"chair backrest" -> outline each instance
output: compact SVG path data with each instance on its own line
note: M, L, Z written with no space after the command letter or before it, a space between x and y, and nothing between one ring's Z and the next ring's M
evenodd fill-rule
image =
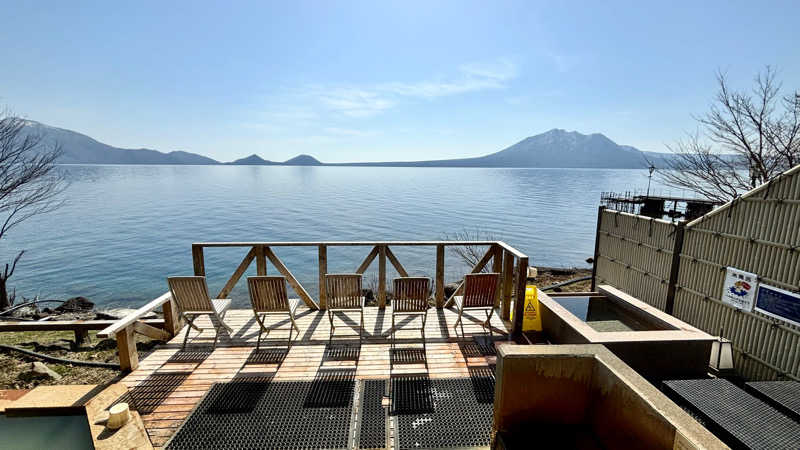
M289 307L285 278L281 276L255 276L247 278L252 307L255 312L265 312L288 311Z
M358 274L328 274L325 279L326 285L327 304L329 308L358 308L362 306L362 290L361 285L362 279L362 275Z
M393 279L393 285L394 289L392 303L394 312L419 312L427 310L428 306L430 279L426 277L401 277Z
M500 273L480 273L476 274L469 274L465 276L465 282L463 302L463 307L487 307L494 306L500 277Z
M214 311L207 287L205 276L188 276L186 277L168 277L168 283L172 297L182 311Z

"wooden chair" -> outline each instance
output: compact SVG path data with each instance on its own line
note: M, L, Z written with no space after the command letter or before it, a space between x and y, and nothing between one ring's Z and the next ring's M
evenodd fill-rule
M486 321L482 322L483 329L488 329L490 337L492 336L492 330L490 322L494 310L496 297L500 278L500 273L479 273L465 275L464 286L464 295L455 297L454 299L458 313L458 318L454 326L454 330L460 323L462 336L464 336L463 323L462 315L464 310L484 310L487 315Z
M335 329L333 313L341 311L360 311L359 340L362 339L364 319L364 299L361 286L362 279L362 275L358 274L328 274L325 278L326 288L328 315L331 326L329 340L332 339Z
M429 307L428 300L430 292L429 288L430 284L430 279L426 277L401 277L393 279L394 293L392 304L392 347L395 343L395 337L396 331L395 316L400 315L422 316L422 326L419 330L422 332L423 346L425 348L425 326L427 314Z
M187 277L168 277L168 283L171 295L177 304L181 314L188 324L186 335L181 350L185 350L190 330L193 328L200 332L204 331L193 323L196 318L206 314L211 318L212 324L216 332L213 345L215 349L220 329L224 328L229 334L234 331L223 320L225 315L231 304L231 299L211 299L209 295L205 276L189 276ZM218 325L213 322L218 321Z
M259 349L263 331L268 335L272 328L266 326L264 322L265 318L269 315L288 315L291 322L289 329L289 336L288 345L291 346L292 342L292 331L296 330L299 336L300 331L295 321L294 314L296 309L300 302L300 299L289 299L287 295L286 284L285 278L281 276L255 276L247 278L251 303L255 316L260 328L257 341L256 351L260 350Z

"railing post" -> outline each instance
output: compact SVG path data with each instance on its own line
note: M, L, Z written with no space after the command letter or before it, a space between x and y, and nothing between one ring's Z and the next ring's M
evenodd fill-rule
M511 339L518 342L522 339L522 332L524 308L525 293L527 282L528 257L519 257L518 266L516 293L514 308L513 321Z
M444 307L444 280L445 246L441 244L437 244L436 249L436 290L435 295L436 307L440 309Z
M667 293L665 305L665 312L668 314L673 315L675 296L679 273L680 261L680 257L684 240L685 228L686 221L679 221L675 230L675 236L672 257L669 282L668 283Z
M594 251L592 273L591 286L590 290L595 292L596 286L597 268L599 256L599 250L600 234L602 219L605 208L605 206L599 206L596 227L595 247Z
M164 329L173 337L179 333L183 326L182 319L181 319L177 305L174 300L170 297L169 301L165 302L162 306L164 321Z
M134 371L138 366L138 354L135 341L134 326L131 325L116 333L116 337L120 366L123 371Z
M257 275L260 276L266 276L267 274L266 255L265 257L264 245L256 245L255 248L256 252L255 259L256 257Z
M497 273L501 273L502 269L502 265L503 251L499 245L495 244L496 245L492 245L493 252L492 263L492 272ZM495 307L496 308L500 307L501 293L502 280L501 277L498 281L498 285L496 290Z
M510 317L510 312L512 296L513 286L514 255L508 251L504 251L503 264L502 287L501 318L507 321Z
M323 244L318 246L318 260L319 282L319 299L320 309L323 310L327 309L327 298L325 277L327 273L327 246Z
M193 244L192 247L192 255L194 271L194 276L205 276L204 255L202 246Z
M386 308L386 245L379 245L379 275L378 298L379 308Z

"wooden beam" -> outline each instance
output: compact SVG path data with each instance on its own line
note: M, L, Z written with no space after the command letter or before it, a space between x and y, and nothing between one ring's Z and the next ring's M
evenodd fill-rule
M138 358L138 354L135 341L134 326L130 325L116 333L116 337L120 366L123 371L132 371L136 369L139 363Z
M441 309L444 305L444 287L445 275L444 277L445 269L445 246L440 244L436 246L436 294L435 292L436 307Z
M193 244L192 247L192 254L194 273L195 276L205 276L204 256L203 245Z
M270 248L265 246L264 248L266 256L279 272L286 278L290 285L298 295L311 310L319 310L318 306L303 287L284 264Z
M87 329L75 329L74 331L75 343L75 347L77 348L83 345L83 343L89 340L89 334Z
M386 246L386 255L393 266L401 277L407 277L409 276L407 272L396 257L388 246Z
M102 330L117 323L117 320L78 320L62 321L55 320L51 321L18 321L0 322L0 332L16 332L39 331L65 331ZM158 319L149 319L144 321L150 325L157 327L164 327L164 320Z
M170 297L169 301L165 302L162 306L162 310L164 319L164 330L172 336L177 335L183 327L183 323L177 303Z
M378 297L378 308L385 308L386 304L386 266L387 246L381 245L379 248L379 276Z
M250 249L225 285L216 297L219 299L226 298L235 286L241 277L245 272L255 257L256 253L255 247Z
M528 257L522 257L518 259L517 273L516 297L515 299L513 319L511 338L519 343L522 336L522 330L524 310L524 304L525 292L527 284Z
M502 248L498 245L494 245L491 247L493 251L492 262L492 272L497 273L502 273L503 252ZM502 274L498 281L498 285L496 290L495 307L497 309L500 305L501 296L501 292Z
M591 285L590 290L594 291L596 287L596 283L597 271L599 255L600 233L602 222L603 215L606 207L602 205L598 207L598 213L596 225L595 245L594 250L592 272Z
M363 274L368 268L377 255L379 251L378 246L374 246L368 255L367 255L358 268L355 273L359 274Z
M146 336L156 340L167 341L171 338L170 334L165 331L165 330L153 327L140 321L138 321L133 324L133 327L135 332Z
M267 268L266 259L264 251L264 245L256 245L255 248L256 252L255 256L257 269L257 276L267 276Z
M325 277L327 274L327 245L321 244L318 248L318 260L319 282L319 301L320 309L324 310L327 309L327 298Z
M507 251L504 251L503 265L502 286L501 317L504 320L509 320L513 287L514 255Z
M116 335L125 328L131 325L142 317L150 313L171 299L171 292L167 292L153 300L126 316L98 332L97 336L103 338L109 338Z
M472 274L480 272L494 255L493 247L490 247L486 252L479 262L473 267L470 273ZM450 307L454 302L454 297L458 295L463 289L464 281L462 281L457 288L449 298L444 307Z

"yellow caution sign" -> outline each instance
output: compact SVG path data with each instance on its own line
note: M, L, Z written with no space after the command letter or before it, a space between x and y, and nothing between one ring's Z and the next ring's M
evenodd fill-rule
M526 287L523 317L523 331L542 331L540 308L538 298L538 291L535 285L528 285ZM511 318L513 321L513 310L512 312Z

